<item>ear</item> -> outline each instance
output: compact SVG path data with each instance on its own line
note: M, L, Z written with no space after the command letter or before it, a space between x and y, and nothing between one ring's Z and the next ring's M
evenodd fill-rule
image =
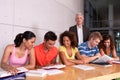
M26 41L25 37L24 39L23 37L23 43L27 42Z
M46 42L45 38L44 41L45 42Z
M91 38L91 40L94 40L94 38Z

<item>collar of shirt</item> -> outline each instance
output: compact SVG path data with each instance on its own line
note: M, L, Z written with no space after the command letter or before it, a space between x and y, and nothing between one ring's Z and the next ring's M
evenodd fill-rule
M78 26L77 24L77 27L78 29L82 28L82 25Z

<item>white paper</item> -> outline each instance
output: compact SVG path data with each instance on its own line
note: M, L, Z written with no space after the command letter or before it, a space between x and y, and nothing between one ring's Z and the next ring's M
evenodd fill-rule
M47 72L46 70L41 69L38 69L34 70L30 70L25 74L28 76L37 76L42 77L46 76Z
M60 74L64 72L61 70L55 69L51 68L53 69L47 69L49 70L43 69L30 70L25 74L28 76L34 76L45 77L47 74L50 75Z
M81 65L75 65L72 67L78 68L84 70L91 70L95 69L95 68L91 66Z
M106 63L110 60L112 60L112 58L106 55L103 56L92 62L93 63Z
M64 73L63 72L62 70L53 69L51 70L46 70L48 75L52 75Z

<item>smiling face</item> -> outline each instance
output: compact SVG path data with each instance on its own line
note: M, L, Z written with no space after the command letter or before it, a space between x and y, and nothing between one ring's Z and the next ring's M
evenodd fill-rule
M50 49L55 45L55 41L51 40L46 41L45 39L44 42L44 47L49 50Z
M70 47L71 46L71 42L69 38L70 37L64 36L63 39L63 43L65 47Z
M36 38L34 36L33 38L26 40L24 38L24 44L27 49L29 49L33 48L34 44L35 44Z

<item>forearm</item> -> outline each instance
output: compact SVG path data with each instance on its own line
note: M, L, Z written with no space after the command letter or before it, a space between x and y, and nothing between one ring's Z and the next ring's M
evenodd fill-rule
M18 71L16 68L16 67L11 66L5 63L2 63L1 66L3 69L9 72L14 75L16 75Z
M13 67L9 65L6 63L2 63L1 65L1 69L2 68L7 71L9 71L10 67Z
M75 64L83 64L85 62L81 60L68 60L71 62Z
M63 64L68 65L74 65L76 63L74 63L68 59L67 60L63 62Z
M87 63L91 62L99 57L95 56L92 56L94 57L89 57L85 58L85 63Z
M35 65L29 65L31 64L24 66L22 66L28 69L35 69Z
M94 57L90 57L90 61L92 61L100 57L96 56L92 56Z
M113 57L113 60L120 60L119 57Z

